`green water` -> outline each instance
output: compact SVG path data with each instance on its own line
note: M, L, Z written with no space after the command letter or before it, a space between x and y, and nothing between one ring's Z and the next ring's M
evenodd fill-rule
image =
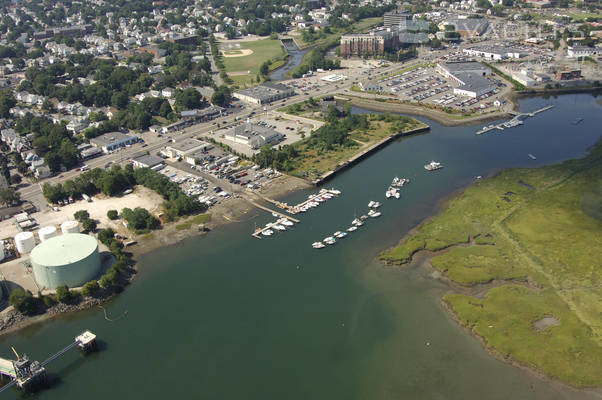
M499 169L514 166L537 166L580 156L600 137L602 121L601 107L588 95L571 95L549 100L528 99L521 102L523 110L533 110L547 104L556 104L555 110L528 120L524 126L496 134L474 136L477 127L444 128L427 120L434 127L429 134L399 140L327 184L343 191L343 195L300 217L303 221L293 229L262 240L251 238L254 223L263 224L273 218L258 210L255 218L215 230L205 239L193 239L139 258L140 273L133 284L106 307L113 318L128 310L127 316L112 324L97 310L64 316L0 338L0 355L10 357L10 345L40 361L66 344L83 329L90 329L102 339L102 351L86 358L74 351L48 366L52 387L33 396L42 399L161 399L441 399L590 399L590 395L550 383L492 358L475 339L461 330L438 303L447 286L429 278L423 270L382 268L373 258L436 209L441 198L471 182L475 175L486 176ZM310 244L348 226L356 213L366 213L368 200L383 201L382 218L368 221L362 228L334 246L317 251ZM399 200L385 200L384 191L395 175L413 179ZM445 169L428 174L422 166L433 159L445 164ZM297 192L286 199L290 204L305 198L309 192ZM4 394L4 398L23 396L14 388ZM578 126L571 123L577 116L585 119ZM527 153L536 154L537 161L529 160Z

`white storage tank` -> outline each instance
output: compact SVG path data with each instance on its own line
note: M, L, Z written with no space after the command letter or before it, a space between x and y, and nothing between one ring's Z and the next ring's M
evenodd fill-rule
M42 242L55 236L57 236L57 230L55 226L47 226L42 228L38 231L38 235L41 242Z
M74 220L70 220L72 221L67 221L61 224L61 230L62 234L73 233L79 233L79 223Z
M26 232L21 232L17 234L14 238L16 250L21 254L25 254L31 252L35 246L35 239L33 233L25 231Z

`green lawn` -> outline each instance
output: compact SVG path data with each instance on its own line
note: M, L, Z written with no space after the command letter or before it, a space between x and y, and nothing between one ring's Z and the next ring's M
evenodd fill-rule
M249 55L240 57L223 57L223 61L227 72L234 72L251 71L251 75L255 77L259 71L260 66L266 61L271 60L278 60L283 58L287 54L279 40L264 39L262 40L244 42L240 42L241 49L248 49L253 51L253 53ZM225 50L226 53L238 50L233 49L231 50ZM239 49L237 53L241 53Z
M421 226L398 246L381 254L383 262L407 264L415 252L425 249L435 251L430 263L453 281L468 286L497 280L506 284L489 291L485 300L462 294L450 294L444 298L462 323L484 338L490 347L501 354L579 387L602 385L602 214L602 144L598 144L588 157L538 169L514 169L505 171L493 178L481 181L450 202L442 213ZM558 319L558 325L539 330L532 324L544 317L552 317ZM524 282L528 287L515 285Z

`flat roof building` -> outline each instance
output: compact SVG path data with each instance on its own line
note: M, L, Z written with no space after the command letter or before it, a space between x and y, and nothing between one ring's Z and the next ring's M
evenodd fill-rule
M132 158L132 164L137 168L143 168L160 169L164 164L164 160L160 157L153 155L147 154L143 154Z
M443 64L439 63L436 68L437 72L459 84L459 88L454 88L453 92L456 94L475 98L495 90L495 85L488 80L486 76L491 74L491 69L480 63L476 62L452 62Z
M234 97L246 102L260 105L283 99L294 95L294 91L291 87L278 83L266 82L262 84L251 88L236 91L233 95Z
M187 138L180 141L173 143L166 147L165 153L171 157L181 157L183 158L190 154L200 152L204 152L210 150L214 147L212 144L206 142L191 138Z
M90 143L94 146L100 148L105 153L109 153L118 149L135 143L138 141L138 137L134 135L127 135L120 132L109 132L111 133L106 133L97 137L90 139Z
M255 150L267 145L273 145L278 143L283 140L284 136L273 129L249 123L244 123L228 130L225 134L225 138L232 141L246 145Z
M478 46L476 47L463 49L463 53L472 56L479 57L492 60L501 60L509 58L514 59L519 59L527 54L517 49L511 47L499 46Z
M390 12L386 12L383 17L384 27L387 28L398 26L407 20L412 20L412 15L409 11L401 10L395 10Z

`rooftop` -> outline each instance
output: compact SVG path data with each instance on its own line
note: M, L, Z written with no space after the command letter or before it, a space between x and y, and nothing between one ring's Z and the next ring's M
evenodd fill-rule
M87 257L99 248L97 241L94 237L85 234L77 233L69 233L50 238L36 246L31 253L31 260L37 260L46 266L62 266L79 261Z
M94 138L90 140L90 143L101 147L129 140L134 138L135 136L124 134L120 132L109 132Z

